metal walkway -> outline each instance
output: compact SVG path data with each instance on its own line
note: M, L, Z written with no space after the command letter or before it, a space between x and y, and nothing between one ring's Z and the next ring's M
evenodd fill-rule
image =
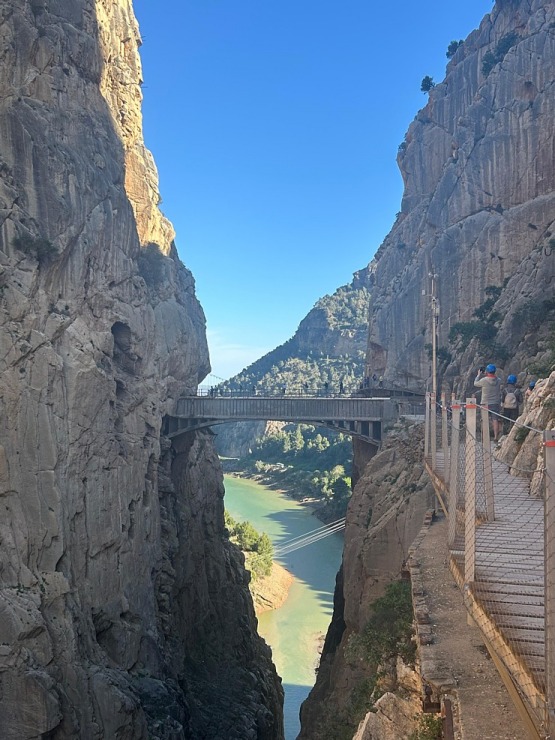
M437 415L434 401L427 412L425 464L449 521L449 551L451 571L463 592L464 603L473 621L481 631L484 641L527 727L530 738L547 738L555 725L553 706L555 678L549 655L553 656L553 626L548 618L550 594L546 553L546 542L553 543L554 531L549 532L544 499L531 496L529 480L512 474L507 465L494 459L490 447L488 410L482 407L482 425L476 426L476 404L474 399L466 399L466 429L460 430L459 416L462 405L455 401L452 407L452 420L448 420L444 398ZM555 490L546 464L546 500ZM546 441L553 432L545 432Z

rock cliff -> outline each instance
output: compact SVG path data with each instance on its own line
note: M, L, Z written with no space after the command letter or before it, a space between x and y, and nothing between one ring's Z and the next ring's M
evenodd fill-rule
M160 435L163 418L181 392L194 389L209 370L204 315L195 295L193 277L176 256L171 225L160 213L156 167L141 138L139 35L130 0L1 0L0 157L0 405L3 421L0 438L0 737L10 740L43 736L51 738L281 738L281 687L266 646L259 638L240 553L229 544L224 526L222 474L208 434L197 434L171 447Z
M513 0L497 3L449 60L445 80L431 89L427 105L417 114L399 148L398 161L405 184L400 214L372 264L374 279L369 365L397 382L422 387L430 380L430 362L424 349L431 341L431 274L435 274L434 293L439 301L438 344L442 369L446 382L462 391L477 364L488 358L509 373L524 369L535 358L544 359L549 320L555 319L553 296L555 228L554 157L555 98L552 87L555 71L555 7L545 0Z
M417 115L400 146L398 160L405 186L401 208L392 229L370 265L372 302L367 364L370 372L383 373L389 383L418 388L431 387L431 368L425 345L431 345L432 295L439 303L438 340L441 382L464 397L479 363L494 361L507 373L547 375L554 362L555 278L555 189L554 152L555 6L545 0L507 0L497 3L476 29L458 48L447 67L445 80L431 89L427 105ZM302 709L302 739L323 737L331 721L351 719L356 690L365 680L364 667L349 660L346 649L350 635L360 632L372 601L381 595L385 582L399 575L402 561L422 520L423 508L434 500L421 469L421 454L414 441L400 437L369 462L355 447L356 484L347 515L343 566L336 586L334 616L327 638L315 687ZM525 469L539 451L531 445L522 445L511 435L504 454ZM539 385L538 397L553 385Z

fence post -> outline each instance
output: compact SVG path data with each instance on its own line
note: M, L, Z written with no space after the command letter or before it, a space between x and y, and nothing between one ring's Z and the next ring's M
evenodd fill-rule
M546 476L545 507L544 524L545 528L544 537L545 561L545 659L547 722L549 737L555 738L555 430L548 430L543 433Z
M431 394L431 408L430 412L431 426L431 446L432 468L434 472L436 471L437 457L437 439L436 435L437 433L436 426L437 422L436 403L436 395L433 391Z
M458 401L452 401L452 423L451 438L450 461L449 493L448 508L449 513L448 532L448 545L451 549L454 544L456 532L458 485L458 467L459 455L460 433L460 416L461 406Z
M444 465L444 481L448 486L449 480L449 475L450 471L449 460L448 433L447 408L446 393L442 391L441 396L442 418L442 425L441 434Z
M429 392L426 392L425 401L425 444L424 455L426 459L429 455L429 451L430 447L429 443L430 431L430 396Z
M489 407L483 404L481 410L482 434L483 462L484 474L484 481L486 505L486 515L487 521L494 521L495 516L494 507L494 500L492 463L491 444L489 428Z
M475 578L475 551L476 529L476 410L477 406L475 398L466 398L466 405L465 475L465 583L473 583Z

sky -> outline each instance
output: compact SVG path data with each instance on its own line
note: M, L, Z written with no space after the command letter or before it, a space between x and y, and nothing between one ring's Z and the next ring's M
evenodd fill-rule
M142 38L144 137L159 170L162 211L175 226L178 254L195 278L197 295L205 311L212 370L215 378L228 378L291 337L317 300L351 281L354 272L366 266L390 229L400 208L402 181L396 162L397 150L418 110L425 105L427 96L419 90L423 76L430 74L437 83L444 79L448 42L465 38L492 8L492 0L466 0L460 3L437 0L382 2L369 0L229 0L133 0Z

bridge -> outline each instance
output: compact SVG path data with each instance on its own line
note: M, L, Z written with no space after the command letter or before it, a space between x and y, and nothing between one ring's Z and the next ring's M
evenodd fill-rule
M308 423L325 427L357 437L378 446L382 439L384 423L395 421L401 411L415 413L415 402L422 398L414 394L410 396L395 396L380 388L382 395L371 397L363 395L347 396L338 394L311 396L303 394L253 395L237 392L226 396L208 395L182 397L178 400L175 415L165 416L164 433L171 438L196 430L228 422L263 420L281 421L295 423Z
M512 434L524 438L529 434L539 434L537 448L544 453L523 469L495 461L490 444L489 409L470 398L463 404L453 399L448 406L444 393L439 404L431 393L426 406L425 465L433 483L437 497L448 519L448 545L450 569L463 594L463 601L473 622L479 629L485 644L527 729L528 736L537 740L555 737L555 430L543 431L515 423ZM461 414L464 410L466 423L461 429Z

